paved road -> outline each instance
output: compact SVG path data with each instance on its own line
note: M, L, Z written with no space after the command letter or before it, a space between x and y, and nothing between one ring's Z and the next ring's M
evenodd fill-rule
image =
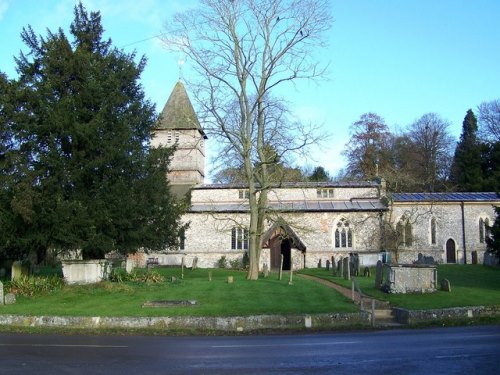
M500 340L500 326L430 329L296 335L217 337L158 337L136 336L75 336L0 334L0 374L236 374L410 374L490 374L499 373Z

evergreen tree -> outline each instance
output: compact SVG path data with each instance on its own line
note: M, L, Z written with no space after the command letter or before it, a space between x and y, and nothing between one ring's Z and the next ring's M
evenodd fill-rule
M463 191L483 191L483 177L481 167L481 146L477 139L477 130L478 132L477 120L472 110L469 109L464 119L461 137L456 147L451 172L451 182L456 184L458 190Z
M321 166L317 166L308 177L309 182L310 181L317 182L328 182L332 181L331 177L330 176L326 170Z
M495 210L496 214L496 218L493 225L489 229L490 235L486 239L488 251L494 254L498 258L500 258L500 207L496 207Z
M73 40L69 40L60 28L56 33L49 31L47 37L37 37L30 27L23 29L21 37L29 49L29 54L22 54L16 59L19 78L16 83L13 143L20 156L12 173L18 189L10 184L12 212L29 231L12 243L1 242L0 247L11 256L13 248L23 248L28 243L43 251L53 249L57 251L82 250L84 257L101 257L108 251L133 252L140 248L159 250L176 243L182 205L176 204L165 179L171 150L149 150L150 133L157 119L153 105L145 97L138 80L146 62L144 57L136 65L134 56L112 47L111 40L102 40L103 29L99 12L87 12L81 3L74 8L74 18L70 30Z

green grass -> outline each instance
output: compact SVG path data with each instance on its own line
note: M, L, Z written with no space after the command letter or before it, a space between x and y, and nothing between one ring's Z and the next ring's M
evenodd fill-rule
M288 314L344 312L354 312L358 310L352 302L332 289L311 281L296 277L292 285L288 285L288 274L280 282L275 274L257 281L247 281L245 272L225 270L212 270L212 281L208 281L208 270L200 269L194 271L185 270L184 280L180 279L180 269L170 268L157 268L154 270L165 276L167 282L152 284L127 282L121 283L103 282L95 285L79 286L67 286L60 290L34 297L18 297L16 304L0 307L1 314L73 316L245 316L259 314ZM187 307L142 308L144 302L154 300L196 300L200 305ZM228 275L234 276L234 283L228 285L227 280ZM172 275L178 279L175 283L170 282Z
M438 265L438 284L444 279L450 280L451 292L438 291L434 293L397 295L384 293L374 287L374 268L371 269L371 277L360 276L356 278L363 293L381 300L389 301L392 307L401 307L412 310L473 306L500 306L500 269L479 265ZM308 269L301 272L330 280L340 285L351 288L351 281L335 276L323 269Z

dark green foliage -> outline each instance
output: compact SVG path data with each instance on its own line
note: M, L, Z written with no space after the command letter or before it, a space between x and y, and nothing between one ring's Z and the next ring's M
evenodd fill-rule
M477 120L472 110L469 109L464 119L461 136L456 148L453 161L451 173L451 180L456 186L459 191L483 191L483 177L481 167L481 146L477 138L477 130L478 132Z
M498 258L500 258L500 207L496 207L495 210L496 216L495 220L493 224L489 229L489 235L486 239L488 251L494 254Z
M49 31L46 38L36 36L30 27L23 29L21 37L30 50L28 54L21 54L16 60L20 79L10 83L2 76L0 82L2 89L2 148L7 147L2 165L1 228L5 226L12 235L0 239L0 252L11 258L21 258L33 248L41 257L48 248L59 252L81 249L85 258L99 258L109 251L133 252L140 248L159 250L175 244L179 227L179 216L183 206L175 203L165 179L171 149L149 150L150 133L157 119L154 107L145 97L138 80L145 65L144 57L136 65L133 54L127 54L112 47L110 40L102 40L103 29L99 12L87 12L81 3L75 7L75 17L70 29L74 40L69 40L61 29L54 33Z
M315 167L312 173L308 176L308 180L310 181L319 182L329 182L332 180L327 171L321 166L316 166L318 167Z

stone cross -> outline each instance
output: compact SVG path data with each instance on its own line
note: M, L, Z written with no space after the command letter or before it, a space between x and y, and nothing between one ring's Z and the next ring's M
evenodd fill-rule
M382 284L382 280L383 268L382 262L379 260L378 259L376 266L375 283L375 287L376 289L380 289Z

